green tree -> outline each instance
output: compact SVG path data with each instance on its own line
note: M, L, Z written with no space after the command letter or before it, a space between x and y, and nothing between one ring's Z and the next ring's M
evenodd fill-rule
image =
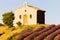
M3 17L3 23L8 26L10 27L14 27L13 26L14 15L13 12L7 12L2 15Z

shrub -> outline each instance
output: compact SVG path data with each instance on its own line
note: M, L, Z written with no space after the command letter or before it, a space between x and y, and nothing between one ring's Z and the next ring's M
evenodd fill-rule
M19 22L15 23L19 26L21 26L21 22Z
M15 30L15 27L12 27L10 28L12 32L13 31Z
M13 35L7 38L7 40L14 40L16 36L16 34L13 34Z

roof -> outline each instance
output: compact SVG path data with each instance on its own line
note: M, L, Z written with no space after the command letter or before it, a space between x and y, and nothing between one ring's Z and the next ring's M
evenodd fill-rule
M26 5L21 7L20 7L16 9L16 10L23 7L27 6L38 10L44 11L46 11L42 9L34 6Z
M46 11L42 9L34 6L26 5L28 6L35 9L44 11Z

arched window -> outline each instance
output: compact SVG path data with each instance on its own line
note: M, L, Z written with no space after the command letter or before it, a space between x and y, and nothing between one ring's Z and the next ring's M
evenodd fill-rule
M19 17L21 20L21 15Z
M32 15L30 15L30 20L32 17Z

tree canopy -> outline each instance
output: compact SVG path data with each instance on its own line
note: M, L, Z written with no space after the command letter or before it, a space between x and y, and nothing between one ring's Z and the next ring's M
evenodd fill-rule
M2 18L4 24L10 27L14 26L13 25L14 16L13 12L7 12L2 15L3 16L3 20Z

